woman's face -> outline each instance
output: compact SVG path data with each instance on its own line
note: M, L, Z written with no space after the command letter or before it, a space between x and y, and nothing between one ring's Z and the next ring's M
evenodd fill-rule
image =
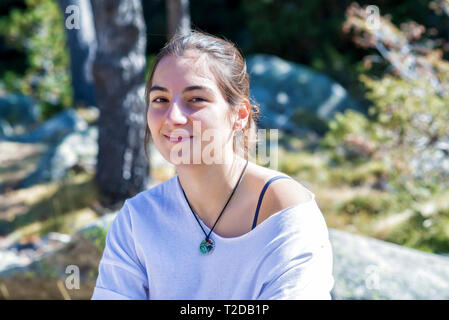
M213 76L202 59L197 56L191 56L176 57L168 56L163 58L158 64L154 73L149 93L149 103L147 117L148 125L155 145L165 159L173 164L212 163L224 163L224 154L228 155L232 151L233 129L228 117L229 105L218 88Z

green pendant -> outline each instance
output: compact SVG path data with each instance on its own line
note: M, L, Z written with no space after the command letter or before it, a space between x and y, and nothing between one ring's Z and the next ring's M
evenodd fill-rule
M200 246L200 250L202 254L206 255L210 254L214 250L215 244L213 240L209 238L206 242L206 239L201 242Z

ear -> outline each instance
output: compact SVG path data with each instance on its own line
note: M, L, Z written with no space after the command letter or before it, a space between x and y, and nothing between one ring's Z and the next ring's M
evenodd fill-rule
M245 101L239 104L237 110L236 121L235 119L234 125L235 129L239 130L244 128L247 124L250 119L249 120L250 108L251 108L249 102L245 100Z

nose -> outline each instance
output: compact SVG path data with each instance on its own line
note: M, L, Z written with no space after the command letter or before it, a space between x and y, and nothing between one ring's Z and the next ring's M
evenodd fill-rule
M169 107L169 108L166 115L166 120L169 122L173 124L185 124L187 121L187 117L185 116L182 104L179 100L173 100L173 101Z

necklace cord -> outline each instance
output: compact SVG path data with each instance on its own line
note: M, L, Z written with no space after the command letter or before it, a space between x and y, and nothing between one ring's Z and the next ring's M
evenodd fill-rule
M244 169L241 174L238 181L231 194L221 212L215 223L209 233L206 238L206 242L208 240L214 228L224 211L227 205L235 192L241 181L246 170L246 168L248 164L248 159L247 161L244 168Z
M192 212L192 213L200 226L203 232L206 236L206 242L208 241L211 234L223 213L227 205L235 192L241 181L246 170L248 164L248 160L247 160L244 168L241 174L237 183L227 201L216 221L208 234L205 231L197 217L190 204L182 187L181 185L181 188L183 192L185 198ZM178 179L179 181L179 176Z

